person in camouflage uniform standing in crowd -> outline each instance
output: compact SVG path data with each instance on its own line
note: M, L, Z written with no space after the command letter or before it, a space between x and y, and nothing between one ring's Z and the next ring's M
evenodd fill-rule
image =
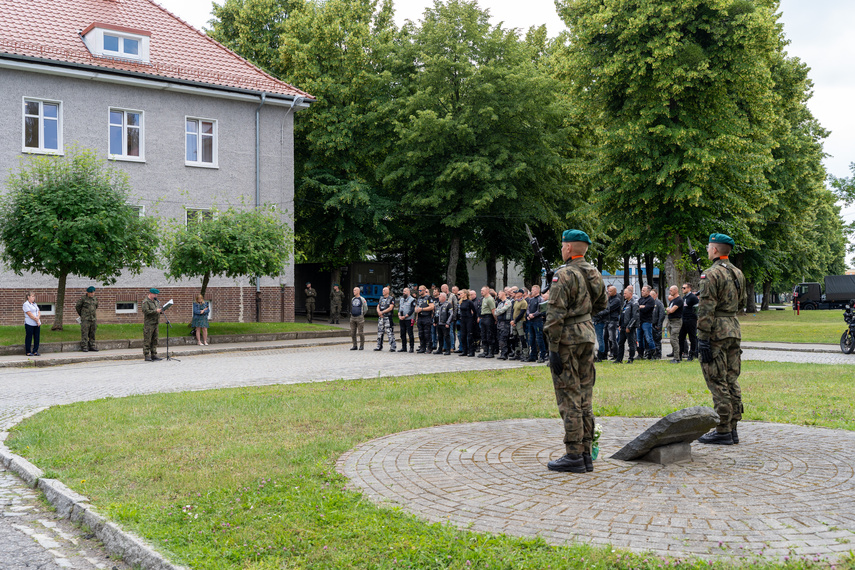
M330 324L339 324L340 315L345 298L343 291L341 291L337 283L333 285L333 289L330 294Z
M143 347L144 357L145 361L158 361L163 359L157 357L158 330L160 315L162 311L156 296L159 294L159 290L155 288L151 288L146 299L142 302L141 309L144 316Z
M711 234L707 248L708 258L715 263L701 275L698 311L698 350L704 377L712 396L716 412L720 417L719 423L714 430L698 439L699 443L726 445L738 444L737 422L742 418L743 408L738 378L741 370L741 333L738 315L743 312L747 302L747 289L743 273L730 262L728 256L735 244L733 239L723 234Z
M383 340L384 336L388 336L391 353L396 351L396 342L394 330L392 323L392 313L395 307L395 298L391 296L389 287L384 287L382 291L382 296L377 305L378 321L377 346L374 350L379 352L383 347Z
M550 367L559 411L564 424L565 455L548 463L548 470L581 473L593 471L591 451L594 427L592 393L595 382L594 347L596 336L592 320L592 313L602 311L608 304L603 280L599 271L583 258L591 243L587 233L577 230L566 230L562 236L562 256L566 264L557 269L553 277L546 313L544 332L548 340Z
M98 300L94 297L95 287L91 286L86 289L86 293L77 301L75 308L77 313L80 317L81 329L81 349L83 352L92 351L99 351L95 345L95 335L97 328L97 316Z
M313 316L315 308L315 305L317 294L316 290L312 288L311 282L307 282L305 291L306 301L306 310L308 324L313 322Z

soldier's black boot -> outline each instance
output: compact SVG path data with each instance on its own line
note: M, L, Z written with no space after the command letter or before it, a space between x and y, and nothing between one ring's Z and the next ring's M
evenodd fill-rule
M91 351L96 352L100 350L94 346L92 346L88 349Z
M356 344L354 344L350 350L357 350L357 348L358 348Z
M582 456L586 472L591 472L594 470L593 465L593 459L591 453L582 452Z
M731 437L734 445L735 444L739 444L739 439L736 426L734 425L732 428L731 433Z
M359 350L363 350L364 348L364 344L360 343L359 348Z
M561 472L584 473L586 472L585 462L581 454L567 454L556 460L550 461L547 465L549 470Z
M732 445L733 443L732 435L730 432L726 433L720 433L714 430L697 439L698 442L704 444L727 445Z
M378 343L374 351L381 351L383 348L383 340L381 339Z

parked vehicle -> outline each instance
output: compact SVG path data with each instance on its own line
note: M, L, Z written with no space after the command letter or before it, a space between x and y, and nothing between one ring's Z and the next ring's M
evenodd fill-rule
M844 321L847 323L848 327L843 333L840 340L840 348L844 354L852 354L855 349L855 299L852 299L846 307L844 314Z
M793 309L809 310L824 309L844 309L851 299L855 299L855 275L839 275L837 276L825 276L824 281L825 286L824 293L820 283L815 282L799 283L794 286L793 295Z

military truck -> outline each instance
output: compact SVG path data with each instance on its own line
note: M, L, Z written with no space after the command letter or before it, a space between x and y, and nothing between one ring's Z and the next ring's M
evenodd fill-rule
M836 276L825 276L824 281L825 287L823 291L820 283L811 282L795 284L793 292L793 309L810 310L845 309L846 305L855 297L855 275L838 275Z

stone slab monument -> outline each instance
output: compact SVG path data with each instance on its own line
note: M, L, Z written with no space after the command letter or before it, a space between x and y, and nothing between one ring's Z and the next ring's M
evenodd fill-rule
M720 418L713 409L705 406L697 406L673 412L660 420L617 452L610 458L628 461L646 461L663 464L692 460L690 443L696 440L718 424Z

